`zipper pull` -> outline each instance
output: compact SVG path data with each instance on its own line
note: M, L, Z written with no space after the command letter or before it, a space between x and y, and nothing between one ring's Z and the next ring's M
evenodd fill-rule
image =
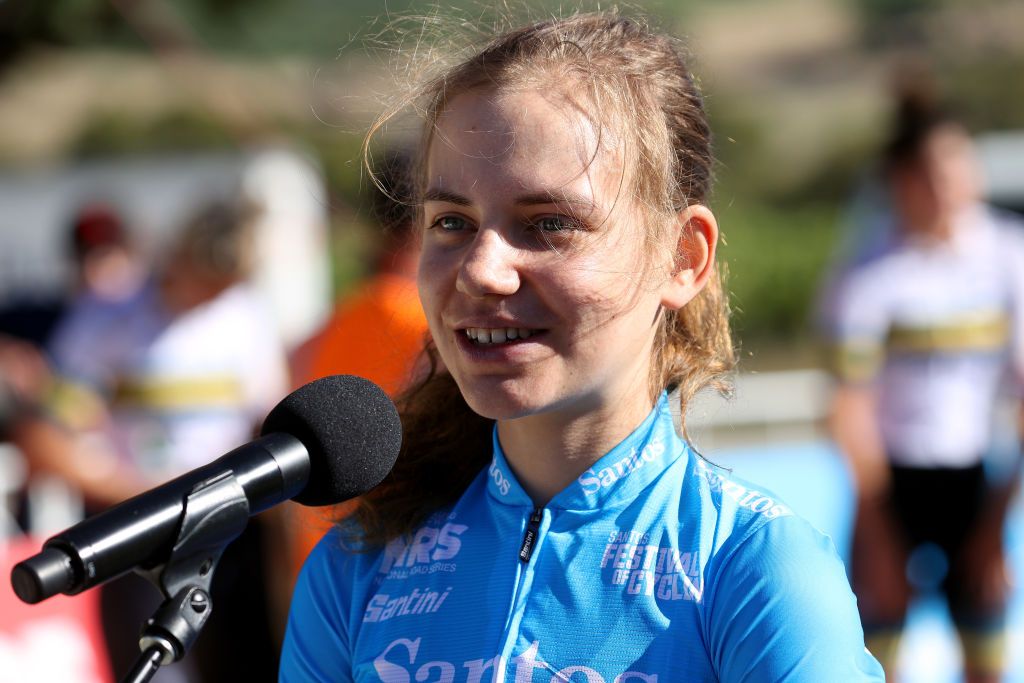
M541 521L543 512L542 508L536 508L531 515L524 536L519 553L519 559L525 563L530 561Z

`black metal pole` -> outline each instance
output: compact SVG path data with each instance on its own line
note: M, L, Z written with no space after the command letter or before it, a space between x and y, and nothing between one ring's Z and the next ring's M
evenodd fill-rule
M158 645L152 645L141 653L132 669L122 681L122 683L148 683L161 665L161 661L164 656L164 651Z

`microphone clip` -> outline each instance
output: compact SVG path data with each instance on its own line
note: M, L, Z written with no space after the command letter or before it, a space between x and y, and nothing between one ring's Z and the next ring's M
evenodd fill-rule
M159 667L181 659L194 643L213 610L211 588L214 571L227 545L241 534L249 520L249 501L242 486L230 470L195 485L184 503L184 514L172 552L165 563L150 569L137 571L159 588L166 599L146 623L139 641L141 653L130 673L124 678L124 683L142 683L150 680Z

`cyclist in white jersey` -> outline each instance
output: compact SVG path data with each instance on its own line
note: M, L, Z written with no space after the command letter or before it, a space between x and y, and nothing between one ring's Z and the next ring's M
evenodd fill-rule
M423 243L417 282L431 333L431 371L400 401L404 431L403 451L384 485L363 498L355 516L316 547L299 577L282 655L281 681L649 681L882 681L882 669L866 650L852 592L832 543L772 495L707 463L675 432L670 401L685 403L702 387L718 381L734 364L723 291L715 267L718 224L706 205L711 187L710 134L699 93L675 41L613 12L536 23L498 35L479 52L430 81L407 102L426 116L416 183Z
M831 289L826 312L829 332L835 342L837 387L833 425L837 440L848 457L859 488L853 552L853 580L870 646L889 670L894 666L898 641L911 593L904 568L909 552L922 542L936 543L946 554L950 567L941 585L962 639L968 681L997 681L1003 665L1003 617L1007 586L1002 554L1002 528L1017 472L997 486L987 482L982 460L991 448L994 410L1001 388L1019 392L1024 366L1024 225L979 203L979 181L967 132L951 116L910 97L902 105L885 167L893 207L880 233L888 236L844 268Z

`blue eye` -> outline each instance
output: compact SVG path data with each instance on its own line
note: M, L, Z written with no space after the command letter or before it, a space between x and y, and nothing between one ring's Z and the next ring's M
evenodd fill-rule
M467 221L459 216L449 215L438 217L429 227L432 228L439 228L443 231L451 232L465 229Z

